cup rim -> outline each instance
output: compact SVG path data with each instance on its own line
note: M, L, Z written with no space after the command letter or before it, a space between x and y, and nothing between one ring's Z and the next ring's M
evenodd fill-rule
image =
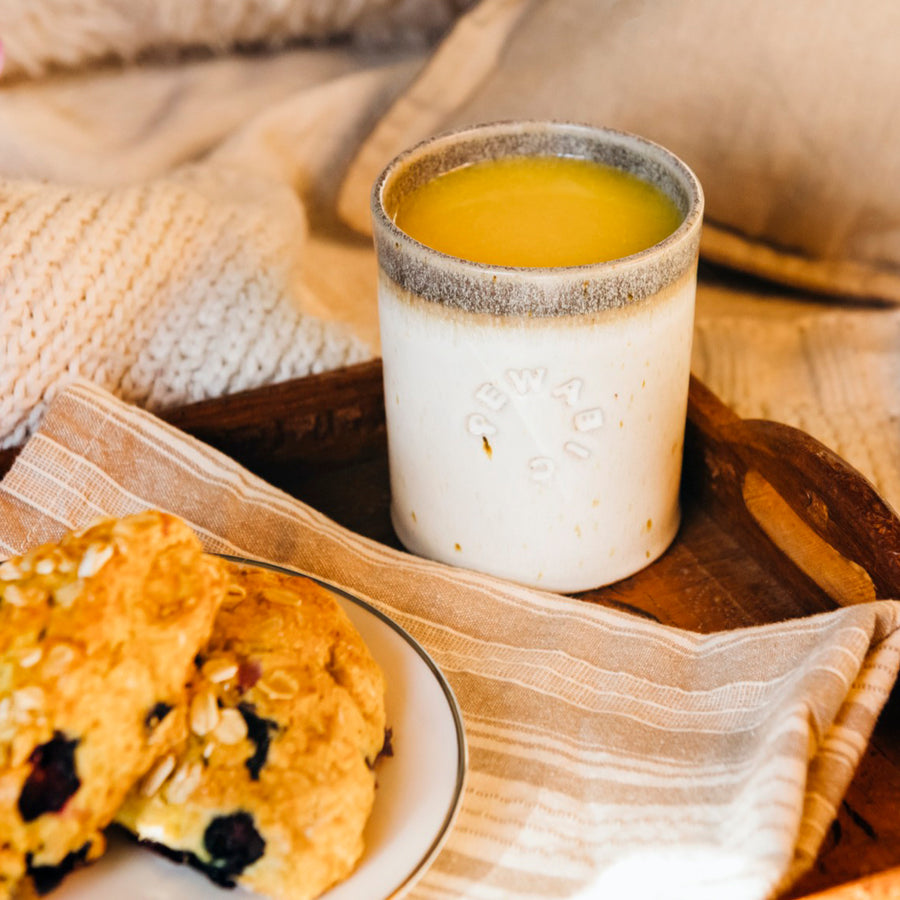
M509 119L483 123L443 131L421 140L398 154L386 165L374 182L370 196L371 214L376 226L385 229L392 239L411 245L420 254L457 265L476 273L524 274L533 279L572 275L590 277L643 263L666 252L686 239L702 224L705 202L702 186L697 176L683 160L663 145L635 133L619 129L574 121L547 119ZM391 179L411 163L429 153L462 140L505 134L527 133L539 131L585 134L621 146L644 151L645 155L666 163L670 169L678 174L688 199L688 209L678 227L659 242L629 255L608 260L565 266L513 266L474 261L443 252L420 242L396 225L385 208L385 191Z

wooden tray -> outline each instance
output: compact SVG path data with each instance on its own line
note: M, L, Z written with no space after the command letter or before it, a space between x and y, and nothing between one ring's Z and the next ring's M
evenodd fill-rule
M804 432L769 421L740 419L695 378L690 389L683 489L684 517L678 536L666 554L647 569L618 584L579 595L584 601L606 604L683 628L707 632L807 615L847 603L900 597L900 521L858 472ZM394 546L400 546L390 524L387 458L380 361L170 410L163 418L232 456L254 472L355 531ZM900 896L900 704L894 691L813 870L783 897L868 900ZM0 452L0 474L9 466L16 451Z

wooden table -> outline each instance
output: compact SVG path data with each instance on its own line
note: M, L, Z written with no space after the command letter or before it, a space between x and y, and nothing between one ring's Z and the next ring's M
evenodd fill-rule
M900 520L858 473L808 435L777 423L739 419L696 379L691 385L685 455L683 524L671 549L653 565L622 583L578 595L587 602L602 603L675 626L706 632L764 623L832 609L839 604L900 597ZM163 417L235 458L251 470L353 530L393 546L399 546L388 515L389 490L380 362L374 362L172 410ZM814 868L784 897L841 900L900 897L900 701L896 690L888 703ZM16 451L0 451L0 473L10 465Z

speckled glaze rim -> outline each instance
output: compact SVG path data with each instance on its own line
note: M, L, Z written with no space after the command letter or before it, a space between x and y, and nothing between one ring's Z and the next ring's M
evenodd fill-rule
M511 121L491 123L439 134L401 153L385 167L372 188L371 207L376 252L382 272L404 290L441 305L492 315L539 317L573 315L623 307L651 298L696 268L704 203L700 181L683 161L661 145L627 132L575 123L551 121ZM394 225L389 211L403 193L438 175L465 164L511 155L563 155L590 159L624 169L658 186L676 203L684 217L678 228L661 242L635 254L608 262L557 268L518 268L477 263L450 256L421 244Z

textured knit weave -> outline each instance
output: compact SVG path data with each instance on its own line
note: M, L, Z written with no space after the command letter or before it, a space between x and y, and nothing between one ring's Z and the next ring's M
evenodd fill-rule
M879 307L848 309L799 302L798 298L783 299L772 293L758 298L751 290L706 283L699 293L692 371L742 417L774 419L794 426L816 437L865 475L889 504L900 510L900 309Z
M83 376L129 400L151 409L207 398L354 362L366 357L365 347L338 327L305 315L299 305L297 269L306 228L297 198L286 186L252 178L242 170L204 165L139 185L113 189L79 188L0 179L0 447L19 443L33 430L49 400L75 376Z

